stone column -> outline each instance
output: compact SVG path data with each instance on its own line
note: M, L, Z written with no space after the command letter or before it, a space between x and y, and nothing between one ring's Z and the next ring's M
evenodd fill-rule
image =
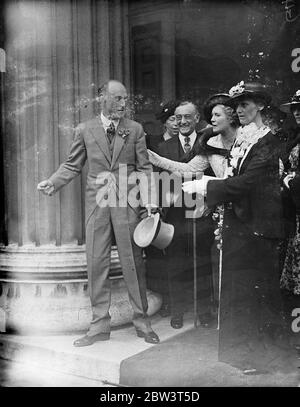
M0 258L0 314L2 330L38 332L44 331L63 332L86 329L90 320L90 305L87 290L84 221L84 195L86 170L59 193L51 197L45 197L36 190L37 182L47 178L67 156L74 129L78 123L88 119L97 112L95 101L97 87L113 74L116 79L129 79L128 71L122 68L129 53L128 47L116 52L111 51L112 26L110 20L112 13L108 0L70 1L56 2L26 2L22 1L8 2L5 9L7 70L5 76L5 104L4 157L6 226L9 245L1 247ZM129 322L131 318L131 311L128 301L123 309L119 307L127 296L124 285L116 248L113 246L111 277L113 287L112 324L117 325ZM117 0L113 13L121 18L123 11L122 4ZM126 31L126 19L121 19L122 24L114 35L121 36L120 30ZM150 314L154 312L150 295ZM123 44L127 46L125 34Z

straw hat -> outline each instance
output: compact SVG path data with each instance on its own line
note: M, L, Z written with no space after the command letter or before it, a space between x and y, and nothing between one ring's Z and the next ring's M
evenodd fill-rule
M173 238L174 234L174 226L170 224L163 222L160 218L159 212L143 219L136 227L134 231L133 238L135 242L138 246L143 248L148 246L151 244L160 249L165 249L171 242Z

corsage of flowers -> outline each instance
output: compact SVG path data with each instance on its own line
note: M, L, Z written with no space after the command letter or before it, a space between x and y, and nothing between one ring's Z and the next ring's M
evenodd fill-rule
M223 226L224 210L224 205L218 205L212 215L212 219L217 223L217 227L214 232L216 242L217 241L218 242L217 245L218 250L221 250L222 248L222 230Z
M122 137L124 139L130 134L130 130L128 129L119 129L118 131L118 135Z

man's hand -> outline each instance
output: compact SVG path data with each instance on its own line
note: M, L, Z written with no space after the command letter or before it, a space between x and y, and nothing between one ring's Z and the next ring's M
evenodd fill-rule
M147 216L151 216L151 214L155 214L155 213L159 212L161 216L161 210L157 205L151 204L147 204L146 207L141 208L140 213L140 217L143 219L147 217Z
M37 185L37 189L47 196L51 196L52 195L54 191L54 187L53 183L49 180L44 180Z

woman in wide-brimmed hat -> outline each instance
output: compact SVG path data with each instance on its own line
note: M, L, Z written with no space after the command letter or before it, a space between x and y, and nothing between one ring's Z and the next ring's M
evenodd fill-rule
M293 295L300 296L300 214L300 136L300 90L298 90L292 97L290 101L281 105L280 107L283 111L292 113L295 119L297 126L295 130L299 137L299 141L289 154L289 163L288 174L284 180L284 184L291 200L293 207L289 209L295 209L295 228L288 242L286 256L280 282L282 288L286 290Z
M294 115L297 125L300 126L300 89L298 90L297 90L295 94L292 96L290 101L283 104L280 107L281 110L287 113L291 112Z
M283 237L282 205L280 192L278 139L263 122L263 110L271 103L271 97L262 83L240 82L229 90L230 99L227 104L235 109L241 125L237 132L237 136L230 153L228 178L211 180L204 176L201 180L190 181L183 184L184 191L191 193L197 192L205 197L209 207L225 204L222 228L222 242L223 254L220 302L219 360L241 369L246 373L255 373L274 370L293 366L294 359L293 350L288 346L287 329L284 318L278 279L279 271L279 262L277 248L278 243Z

